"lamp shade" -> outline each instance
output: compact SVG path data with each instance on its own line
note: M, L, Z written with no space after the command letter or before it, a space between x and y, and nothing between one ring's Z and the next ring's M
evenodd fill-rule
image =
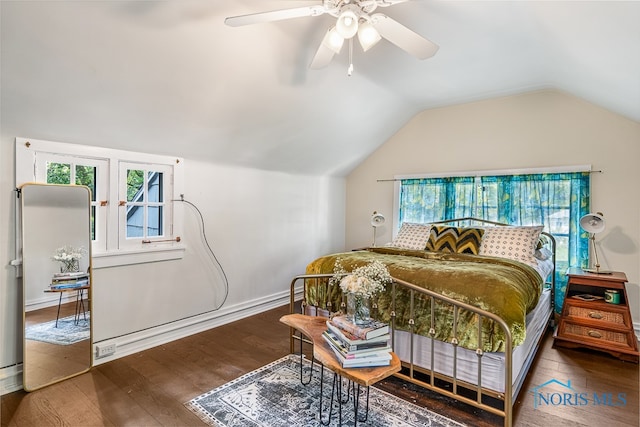
M373 227L377 227L383 225L385 221L385 217L381 214L374 211L371 218L371 224Z
M590 213L581 217L580 222L581 228L590 233L595 234L604 231L605 227L605 221L601 212L595 213Z
M350 39L357 33L358 29L358 16L351 10L345 10L338 18L336 25L336 28L339 34L345 39Z
M340 35L335 27L331 27L327 32L324 37L322 43L325 47L329 49L335 53L339 53L342 47L344 42L344 38Z
M358 27L358 39L362 47L365 52L378 43L381 39L380 35L370 22L365 21Z

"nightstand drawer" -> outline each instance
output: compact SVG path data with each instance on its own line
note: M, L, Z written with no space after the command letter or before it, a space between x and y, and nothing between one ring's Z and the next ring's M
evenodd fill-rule
M608 311L573 305L569 304L567 307L567 315L573 318L580 319L587 319L600 322L623 326L625 326L625 318L622 312L614 311Z
M575 324L568 322L564 322L561 329L560 334L564 335L568 337L573 336L581 339L600 342L605 342L607 343L630 348L627 334L619 332Z

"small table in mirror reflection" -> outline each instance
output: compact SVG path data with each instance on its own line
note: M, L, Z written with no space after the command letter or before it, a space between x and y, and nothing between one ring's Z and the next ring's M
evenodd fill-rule
M59 293L59 296L55 327L57 328L62 300L64 294L70 292L76 292L75 311L74 323L77 325L82 315L86 322L86 307L84 300L85 290L90 289L89 278L89 274L79 272L60 275L56 275L52 278L52 282L49 288L45 289L45 293Z

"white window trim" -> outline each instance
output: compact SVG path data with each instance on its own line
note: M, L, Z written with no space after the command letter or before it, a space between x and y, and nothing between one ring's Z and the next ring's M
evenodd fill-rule
M99 147L24 138L18 137L16 141L16 189L27 183L38 182L36 175L36 153L47 153L56 155L80 157L86 159L98 159L107 161L108 169L108 187L106 211L107 220L106 249L92 247L92 265L93 269L176 259L184 257L185 245L175 239L183 234L183 211L181 203L173 203L172 211L173 223L168 225L170 235L159 241L136 248L118 248L118 169L120 161L171 166L173 170L173 187L170 200L178 200L184 192L184 162L183 158L110 149ZM16 228L16 238L18 253L21 246L19 227Z
M127 195L127 171L133 169L141 169L147 171L151 170L162 173L164 182L162 199L164 210L163 235L155 237L133 238L127 237L127 219L126 204L119 209L119 224L124 225L118 228L119 233L118 240L120 249L125 251L136 247L152 245L157 241L163 242L167 239L171 239L174 235L171 228L173 223L173 206L172 199L177 199L167 190L173 187L173 168L166 165L153 164L127 161L120 161L118 169L119 171L119 203L126 203ZM146 199L148 189L145 184L145 200L141 203L145 206L149 203Z
M35 182L47 182L47 172L46 167L38 168L38 164L45 165L50 162L61 163L72 163L76 165L80 164L84 166L92 166L96 168L96 176L108 176L109 159L102 159L55 154L37 150L34 154L35 158L35 163L34 167L35 173ZM107 252L107 247L106 240L107 220L96 220L95 237L92 243L92 252ZM106 207L100 205L100 201L106 199L109 184L107 180L99 180L96 184L95 202L92 201L91 205L95 207L96 219L107 214ZM78 159L77 162L72 159Z

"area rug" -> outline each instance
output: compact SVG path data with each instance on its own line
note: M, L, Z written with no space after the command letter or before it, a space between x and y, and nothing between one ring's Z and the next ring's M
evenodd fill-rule
M320 368L316 362L313 367L313 375L310 385L302 385L300 379L300 357L296 355L289 355L282 358L195 398L184 404L209 425L223 427L241 427L322 426L319 419L320 385ZM371 386L369 411L367 421L356 424L375 427L404 426L414 427L433 426L464 426L457 422L401 399ZM354 426L353 402L349 400L342 408L342 421L344 426ZM323 391L327 398L331 390L333 378L332 372L325 369ZM304 358L304 367L305 381L309 376L310 362ZM337 408L336 407L331 425L338 426ZM364 410L364 396L358 413L362 417ZM325 412L323 419L326 423L328 413ZM326 399L323 408L327 407L328 399Z
M78 324L75 323L75 316L70 316L59 319L57 327L55 320L34 325L27 327L25 331L25 339L32 340L59 345L69 345L84 340L89 339L90 335L90 313L86 311L86 320L81 314Z

